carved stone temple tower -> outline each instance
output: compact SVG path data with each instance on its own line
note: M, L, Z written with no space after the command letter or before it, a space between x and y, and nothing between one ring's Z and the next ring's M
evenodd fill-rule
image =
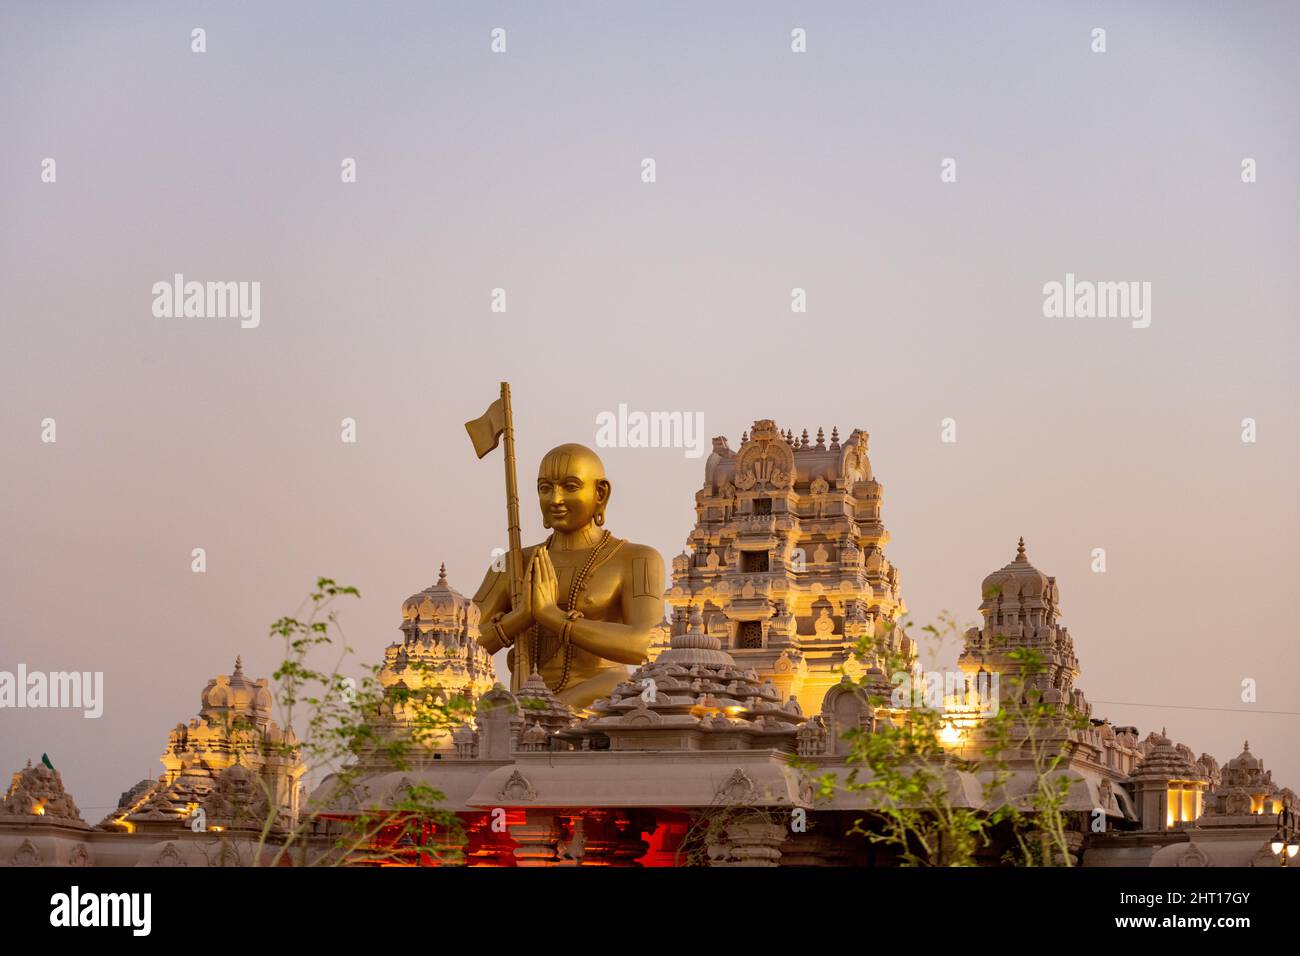
M448 583L445 563L440 568L437 582L407 599L402 606L401 641L388 645L378 679L385 688L403 686L414 691L437 685L446 695L461 694L476 700L492 688L496 681L492 657L478 643L479 612L475 604Z
M177 723L160 758L166 770L154 783L145 779L124 794L118 808L108 815L97 827L126 832L165 832L188 827L193 813L202 808L208 828L259 830L275 806L274 830L289 829L299 816L300 780L308 768L299 759L298 743L292 727L283 730L273 718L274 702L268 678L249 679L243 672L241 659L237 657L233 671L210 679L202 691L199 715L186 723Z
M1016 652L1028 650L1038 654L1043 670L1031 680L1043 694L1045 702L1066 704L1090 712L1082 691L1074 686L1079 674L1079 664L1069 632L1060 622L1060 594L1055 577L1049 577L1031 564L1021 537L1014 560L983 579L980 610L984 626L967 630L959 665L965 673L974 677L981 670L1006 675L1017 674L1023 669L1015 660ZM1004 684L1001 692L1006 693L1009 687Z
M882 485L873 478L867 452L868 433L856 428L842 445L834 428L828 445L820 428L814 441L778 429L772 420L759 420L742 439L739 451L730 450L725 437L714 438L702 489L696 493L696 524L688 539L688 549L673 560L673 583L665 598L673 608L672 635L686 634L691 604L700 605L707 635L717 638L741 669L753 669L761 680L772 680L783 701L793 694L805 713L816 713L828 689L839 682L845 672L856 678L865 668L851 653L862 635L886 634L883 623L896 620L907 611L899 593L898 571L883 555L889 536L880 519ZM889 631L894 650L911 656L913 644L899 629Z

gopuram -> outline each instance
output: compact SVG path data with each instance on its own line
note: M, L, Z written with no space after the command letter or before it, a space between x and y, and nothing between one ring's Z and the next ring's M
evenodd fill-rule
M887 628L907 611L899 591L899 572L883 554L890 537L881 520L882 485L874 479L867 453L867 433L855 429L842 445L834 428L828 445L820 428L812 445L806 429L797 441L792 432L781 434L771 420L762 420L741 438L740 452L732 452L725 438L716 438L706 464L703 489L696 493L696 524L688 539L688 549L673 560L673 584L665 597L672 610L674 635L687 631L691 606L699 604L706 633L718 639L740 665L770 679L784 698L794 697L804 712L816 713L826 694L845 675L862 678L865 668L855 650L863 636L890 640L892 650L910 658L913 646L902 630Z
M289 760L249 760L222 735L221 721L236 714L253 740L292 740L272 719L267 681L246 679L240 667L207 683L198 718L175 727L164 754L165 773L122 794L121 806L96 826L86 823L52 767L19 769L0 803L0 863L8 865L215 865L228 861L190 821L201 808L215 828L238 832L249 810L274 817L270 840L307 814L320 847L355 817L397 806L416 785L437 789L457 826L441 826L440 839L455 841L455 866L884 866L908 862L898 846L851 834L857 824L871 829L878 798L867 788L820 784L869 779L854 742L914 725L923 711L942 720L942 783L949 806L979 813L1012 804L1033 820L1043 777L1042 750L1061 755L1049 771L1060 790L1058 863L1089 866L1278 866L1278 814L1300 809L1296 793L1277 784L1248 746L1224 764L1173 739L1097 717L1081 686L1076 641L1063 624L1061 586L1031 563L1022 539L1008 563L984 577L974 601L982 622L964 634L957 693L913 695L921 650L905 632L899 569L887 559L881 483L873 475L866 431L782 431L771 419L756 420L733 451L722 436L713 440L685 549L671 561L671 580L655 549L615 537L616 485L594 450L575 443L552 448L538 464L535 493L546 540L522 545L508 389L468 428L480 459L505 441L508 550L469 599L451 584L444 564L436 583L401 604L400 640L386 649L377 679L387 691L430 690L471 701L473 713L422 748L415 765L400 769L369 758L345 799L329 777L301 791L302 768ZM1032 696L1047 729L1029 748L1025 723L1002 724L970 693L999 685L1003 716ZM972 861L985 866L1014 863L1015 835L995 828ZM441 858L415 849L401 856L359 852L351 863L431 865ZM982 759L999 732L1011 734L997 771ZM508 675L496 673L491 655L507 650ZM393 706L391 732L403 733L403 709Z

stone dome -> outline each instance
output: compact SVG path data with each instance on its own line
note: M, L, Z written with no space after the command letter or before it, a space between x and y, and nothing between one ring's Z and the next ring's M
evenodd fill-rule
M1262 769L1262 761L1256 756L1249 751L1249 744L1246 740L1242 753L1227 762L1226 769L1235 770L1257 770Z
M981 585L981 593L984 601L1019 601L1025 599L1055 599L1055 581L1031 565L1027 557L1023 537L1019 539L1016 557L1009 563L986 577Z
M496 679L491 655L478 642L480 612L476 605L448 583L445 563L435 584L413 595L402 603L401 640L387 646L377 679L396 708L392 714L401 724L418 718L425 702L457 695L475 699L490 690Z
M479 611L473 603L448 584L445 563L440 566L439 576L436 583L406 599L402 605L402 621L418 623L421 629L426 631L438 627L458 626L462 623L477 625Z
M547 731L538 723L534 722L525 732L522 736L521 741L523 744L536 746L544 744L548 737Z
M732 656L721 649L721 641L705 632L701 608L698 604L692 604L688 613L688 631L684 634L672 637L669 649L662 652L656 659L656 664L675 664L688 668L695 665L703 665L715 667L736 667L736 662Z
M230 711L255 717L270 718L273 707L273 699L265 679L249 681L242 670L242 658L237 656L234 669L230 675L220 675L209 681L201 693L201 715L208 716L214 712L221 713Z
M1134 776L1170 780L1204 780L1205 776L1170 739L1164 732L1158 733L1153 732L1148 739L1149 746L1145 756L1135 769Z

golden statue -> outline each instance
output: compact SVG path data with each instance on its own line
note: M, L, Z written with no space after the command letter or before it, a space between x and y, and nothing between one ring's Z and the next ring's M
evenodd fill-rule
M564 444L546 453L538 470L537 490L544 526L553 531L544 543L520 549L508 386L503 382L502 397L483 418L466 425L482 458L502 434L506 436L507 493L511 538L506 570L490 569L473 599L481 613L480 644L491 653L510 647L511 689L517 692L532 671L538 672L560 700L578 710L607 695L628 677L627 665L642 664L655 629L664 619L664 565L656 549L616 538L603 526L612 488L598 454L581 444Z

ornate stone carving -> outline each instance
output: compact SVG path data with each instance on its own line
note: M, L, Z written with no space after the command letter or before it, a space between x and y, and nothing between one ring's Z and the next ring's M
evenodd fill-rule
M448 583L445 564L440 568L437 582L402 603L401 641L388 645L378 680L388 693L392 730L400 733L418 720L425 701L461 696L472 702L490 691L497 682L492 657L479 643L480 612L477 606ZM445 737L434 742L441 746L449 743Z
M722 785L717 789L717 797L727 802L746 804L756 801L759 795L756 785L750 776L742 769L736 768Z
M825 639L829 638L834 635L835 628L835 624L830 614L829 609L823 606L820 610L817 618L814 624L814 630L818 638Z
M159 867L182 867L188 865L177 848L173 843L167 842L155 858L152 866Z
M709 867L771 867L780 865L781 854L780 847L786 837L786 830L758 812L752 812L725 823L718 838L708 846Z
M1253 868L1256 867L1275 868L1280 866L1280 862L1279 857L1272 852L1269 844L1263 844L1254 855L1248 865Z
M266 782L281 800L274 825L280 829L290 826L298 815L299 782L306 769L299 758L298 744L292 728L283 731L272 718L273 702L267 678L249 680L242 671L242 660L237 656L232 674L213 677L201 693L200 715L174 728L161 758L166 770L156 783L110 813L99 826L124 831L138 824L172 823L183 827L195 805L202 805L228 769L236 765ZM249 779L232 781L242 786Z
M1201 848L1194 842L1189 842L1186 849L1179 857L1176 865L1179 867L1206 867L1210 865L1209 858Z
M60 773L42 763L34 766L29 759L26 766L13 774L11 784L0 805L0 814L21 817L31 816L39 818L40 822L87 828L72 797L65 791Z
M822 638L813 632L819 598L831 597L836 607L854 601L873 608L881 624L897 621L906 610L899 593L898 572L882 555L888 536L879 518L882 487L871 478L864 431L855 430L842 447L835 441L806 445L767 419L756 421L734 457L717 456L708 463L701 498L733 481L743 500L768 493L772 500L771 514L731 514L717 508L697 508L697 523L687 541L701 542L726 557L715 568L708 559L674 568L673 586L666 597L675 610L716 593L717 614L707 627L710 634L724 634L716 619L728 621L731 636L740 622L754 620L752 600L780 598L792 620L788 630L772 619L764 641L731 647L738 661L766 677L786 677L781 691L795 694L805 712L816 710L829 687L834 686L867 627L861 619ZM812 652L803 673L776 670L782 650L804 651L806 642ZM738 560L742 550L769 548L768 572L746 571ZM910 657L914 650L900 630L890 630L891 650Z
M236 763L221 774L216 784L205 797L201 803L206 815L208 828L219 827L226 829L261 829L270 813L270 804L263 785L242 763ZM282 828L287 826L287 810L281 806L276 824Z
M794 451L788 444L779 440L773 423L769 420L756 422L750 442L746 443L738 454L735 466L737 476L736 483L741 490L749 490L759 486L766 486L776 490L783 490L792 486L795 469Z
M10 861L11 865L16 867L41 866L43 861L41 853L34 843L29 839L24 839L20 845L13 854Z
M519 771L515 769L499 792L500 799L514 802L519 801L536 801L538 794L530 781Z

